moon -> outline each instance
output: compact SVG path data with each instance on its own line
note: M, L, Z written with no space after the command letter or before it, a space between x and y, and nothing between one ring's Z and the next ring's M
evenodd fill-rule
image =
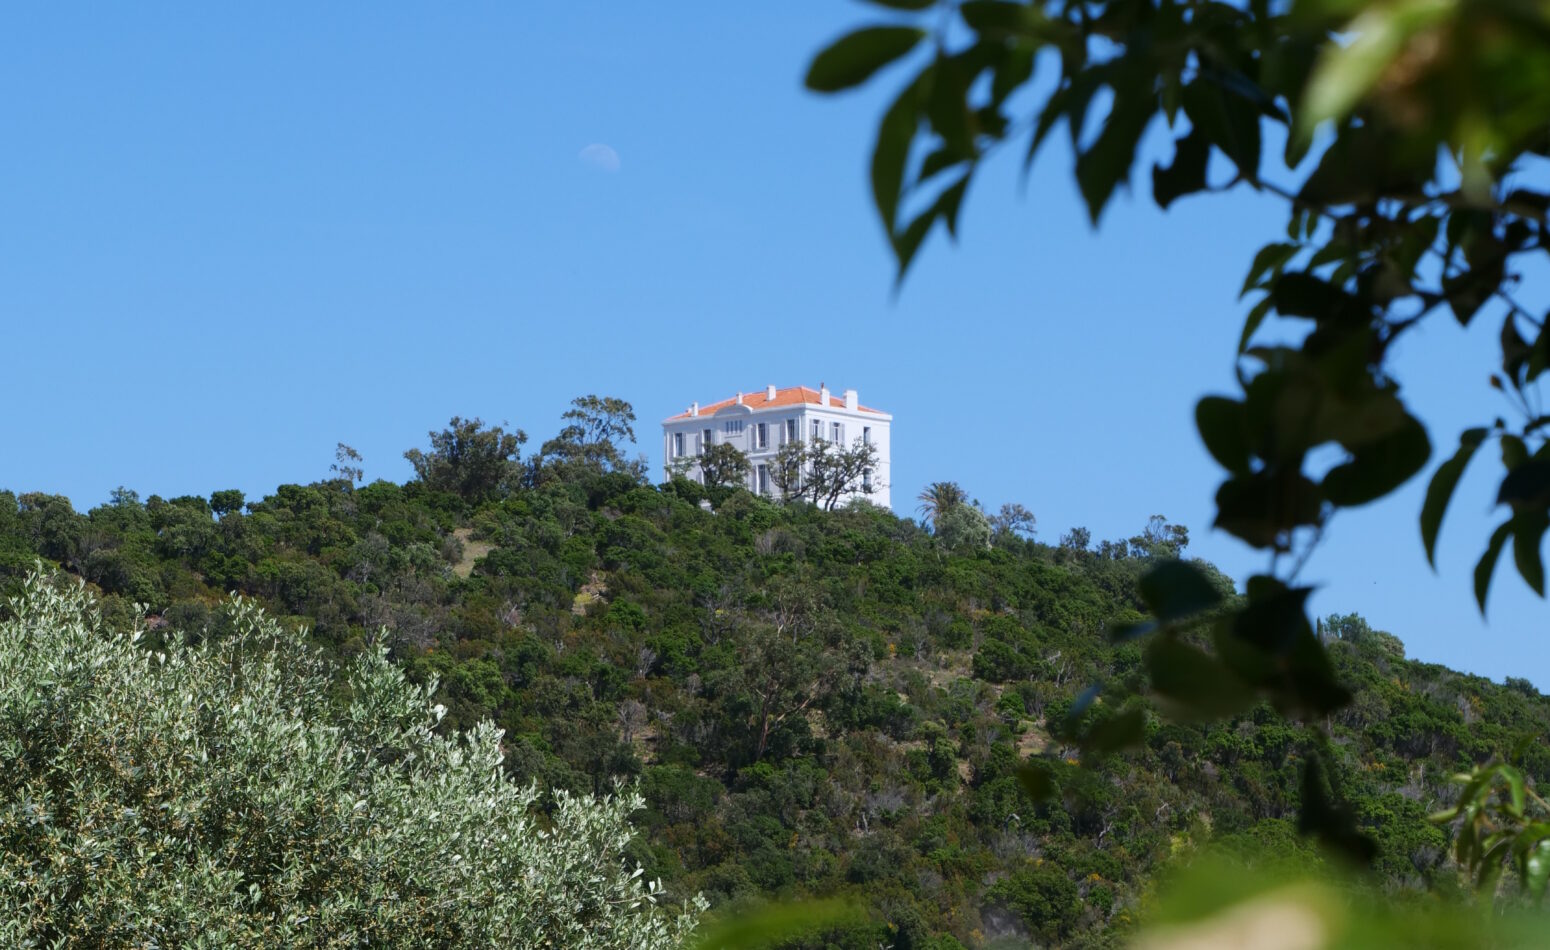
M616 173L620 170L621 162L619 154L611 147L605 144L595 143L586 146L578 154L578 159L585 164L598 170L609 173Z

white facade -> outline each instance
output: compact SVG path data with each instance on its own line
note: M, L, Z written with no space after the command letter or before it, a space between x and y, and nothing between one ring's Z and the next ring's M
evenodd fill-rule
M860 492L848 497L862 497L889 508L890 432L892 415L860 404L857 390L846 390L838 397L824 387L765 388L702 407L696 402L685 412L663 421L664 471L670 476L676 460L697 458L710 445L731 444L748 457L751 469L747 486L752 491L774 497L777 493L770 474L777 451L790 441L812 442L815 437L849 447L862 440L877 446L877 464L869 479L874 489L870 495ZM687 476L698 481L703 479L697 463L691 463Z

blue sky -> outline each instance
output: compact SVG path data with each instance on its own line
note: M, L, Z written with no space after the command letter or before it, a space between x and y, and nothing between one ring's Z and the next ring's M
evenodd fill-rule
M596 391L634 402L644 449L657 461L659 420L687 406L773 383L859 388L863 401L895 413L893 495L902 514L925 482L954 478L990 508L1018 500L1036 512L1045 540L1081 524L1099 538L1130 536L1155 512L1191 526L1194 551L1242 578L1264 560L1209 527L1217 472L1193 432L1194 400L1232 386L1232 356L1244 309L1235 294L1254 249L1281 231L1281 206L1250 195L1184 201L1164 216L1141 193L1121 196L1094 233L1074 193L1068 155L1054 149L1025 183L1012 156L991 164L969 194L957 247L933 238L900 295L864 182L871 131L888 86L827 100L804 93L800 80L812 52L871 13L859 4L562 4L143 6L13 8L0 41L0 128L0 335L9 358L0 381L0 487L66 493L84 510L120 485L166 496L235 487L258 497L281 483L325 478L336 441L359 449L369 477L408 478L402 455L455 414L520 425L541 442L573 396ZM1503 563L1485 624L1469 596L1469 572L1492 524L1489 465L1464 482L1432 573L1421 552L1415 523L1424 483L1372 508L1340 515L1303 578L1321 583L1317 612L1357 611L1402 637L1412 655L1491 676L1525 675L1550 688L1542 605ZM1446 452L1462 428L1507 411L1485 384L1496 326L1483 323L1468 333L1440 319L1405 344L1399 363L1410 397Z

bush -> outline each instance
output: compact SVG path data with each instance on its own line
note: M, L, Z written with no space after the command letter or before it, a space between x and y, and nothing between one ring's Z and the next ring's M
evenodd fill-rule
M500 732L488 723L447 738L432 731L443 713L379 651L367 651L344 673L345 697L331 690L330 671L304 641L243 601L227 605L227 634L153 653L132 634L107 629L88 594L33 574L0 627L0 943L6 946L544 946L669 948L685 942L703 901L674 917L654 908L658 887L624 865L621 855L633 837L625 817L642 804L634 792L600 800L558 793L546 819L535 813L536 788L517 786L501 776Z

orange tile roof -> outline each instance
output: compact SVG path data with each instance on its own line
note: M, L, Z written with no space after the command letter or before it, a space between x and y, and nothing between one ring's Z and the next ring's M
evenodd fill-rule
M751 410L761 410L801 404L820 405L820 391L804 386L777 389L774 399L768 399L767 387L743 393L743 405ZM700 416L711 415L722 409L737 404L734 397L699 407ZM831 408L844 409L844 394L831 391ZM668 421L691 418L690 412L686 411L671 417ZM858 405L858 411L882 414L881 410Z

